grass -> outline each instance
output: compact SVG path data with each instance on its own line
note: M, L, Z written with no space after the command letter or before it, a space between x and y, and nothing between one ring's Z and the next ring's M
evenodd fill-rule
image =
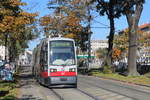
M150 87L150 76L149 78L150 74L149 72L148 74L135 77L129 76L125 76L114 73L110 74L105 74L99 71L93 71L88 74L90 75L100 77L105 78L117 80L130 83L138 84L145 85L149 85Z
M150 79L150 71L149 73L147 73L143 76L149 77Z
M17 81L13 82L10 82L0 81L0 100L16 100L17 99L18 91L18 87L17 89L18 85L17 87L18 83Z

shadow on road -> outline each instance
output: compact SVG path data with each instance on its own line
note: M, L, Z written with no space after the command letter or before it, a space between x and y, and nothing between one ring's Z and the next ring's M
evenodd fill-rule
M16 100L43 100L41 99L37 99L39 98L32 96L34 95L24 95L20 98Z
M30 88L30 84L31 85L35 84L35 82L33 78L33 75L31 74L21 74L18 76L18 80L20 80L19 83L19 88L23 87L26 88Z
M0 91L0 97L2 97L8 94L10 92L8 91Z
M32 95L35 93L31 94L26 91L26 90L30 91L30 90L34 92L33 87L34 86L37 84L36 81L35 81L33 76L30 70L23 68L19 75L18 76L19 83L19 87L21 90L22 92L18 95L21 95L16 99L19 100L43 100L39 98L41 97L39 97L35 95Z
M44 87L51 89L70 89L75 87L72 85L57 85L59 86L56 85L54 86L49 86L51 87L45 86Z

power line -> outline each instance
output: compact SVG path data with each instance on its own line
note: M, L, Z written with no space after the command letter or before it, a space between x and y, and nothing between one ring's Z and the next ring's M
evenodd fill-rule
M93 28L106 28L104 29L108 28L107 29L111 27L90 27Z
M100 22L95 20L94 18L93 21L102 25L110 28L110 26Z

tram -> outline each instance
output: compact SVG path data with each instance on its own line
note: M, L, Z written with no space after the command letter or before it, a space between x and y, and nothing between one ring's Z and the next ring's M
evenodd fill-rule
M40 84L48 86L59 85L73 85L76 89L77 85L77 61L76 54L75 43L73 39L58 37L54 38L48 38L41 40L40 44L37 45L33 52L32 67L32 72L35 77Z

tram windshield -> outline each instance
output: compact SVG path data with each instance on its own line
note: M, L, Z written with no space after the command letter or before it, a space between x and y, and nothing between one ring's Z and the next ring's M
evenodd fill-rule
M58 40L60 41L50 41L50 50L49 48L50 52L49 51L50 55L50 65L74 65L75 63L75 56L74 45L72 41L64 41L60 40L62 41Z

